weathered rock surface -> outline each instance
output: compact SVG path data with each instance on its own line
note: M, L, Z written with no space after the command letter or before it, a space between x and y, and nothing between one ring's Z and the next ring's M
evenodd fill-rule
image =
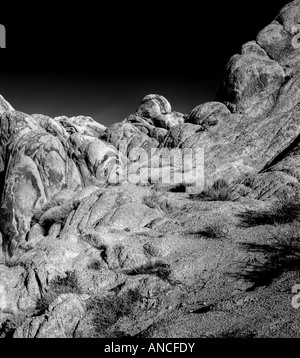
M150 118L151 119L155 117L160 114L166 114L171 113L171 106L167 99L165 97L158 95L152 94L145 96L142 101L140 106L136 112L136 114L142 117Z
M256 198L266 199L271 198L282 192L290 193L299 189L296 155L299 138L299 81L300 75L299 50L292 47L292 40L295 35L295 27L299 22L299 1L294 1L286 6L280 13L275 21L260 32L256 41L249 42L242 46L241 54L233 56L228 64L225 76L221 84L216 98L218 102L213 102L200 105L191 112L185 123L171 128L166 136L162 146L173 148L193 148L202 147L205 152L205 180L208 185L220 178L230 181L234 181L248 174L256 175L256 179L253 185L253 193ZM187 123L192 123L201 127L196 127Z
M168 101L165 97L158 95L147 95L142 101L140 106L135 113L135 116L139 117L143 120L150 124L160 128L169 129L176 125L184 122L184 115L178 112L172 112L170 103Z
M247 312L243 305L251 305L251 315L246 319L252 335L280 336L275 328L278 317L272 313L270 321L266 312L269 306L276 312L276 305L270 298L282 283L280 273L276 282L268 282L268 296L258 290L250 297L248 291L260 284L257 276L241 275L240 263L259 262L270 259L270 252L263 255L265 240L270 240L269 227L244 228L240 224L238 213L248 210L267 209L279 194L295 195L300 192L300 62L299 49L293 47L293 39L299 29L300 17L300 1L296 0L285 6L273 22L262 29L255 40L243 45L240 53L233 56L228 64L224 78L214 101L200 104L187 115L174 111L166 97L152 94L145 97L135 113L107 128L86 116L52 118L41 114L30 115L17 111L0 95L0 337L44 337L139 336L162 337L169 333L175 337L182 333L185 337L219 336L236 325L244 332L248 332L239 317ZM188 193L194 188L193 164L191 160L183 165L182 156L198 148L205 150L203 167L205 183L208 187L219 179L227 181L234 201L220 202L195 201ZM291 323L290 317L284 317L290 331L300 333ZM201 319L196 314L189 315L191 308L206 315ZM288 294L279 294L287 308ZM292 283L294 275L288 271L287 280ZM181 175L181 182L175 183L174 178ZM257 327L258 318L266 317ZM221 329L215 330L216 320ZM210 236L218 232L218 239Z
M49 312L43 316L38 316L37 318L27 319L22 326L17 329L14 335L14 338L73 338L78 324L83 317L85 312L84 305L84 301L88 298L84 296L82 297L72 294L67 294L61 295L49 306Z
M236 55L232 57L228 65L227 72L219 94L217 98L226 104L233 113L238 113L245 114L250 117L265 116L270 113L275 104L278 93L285 79L285 71L279 63L271 59L265 51L255 42L251 42L244 45L241 51L241 55Z
M95 121L90 117L82 116L73 117L69 118L65 116L60 116L62 117L58 117L54 118L54 121L58 121L61 125L70 135L74 133L78 133L83 135L87 135L100 138L104 133L106 127L100 124Z
M6 111L14 110L14 108L3 98L4 97L0 95L0 114L1 114Z
M217 125L219 120L224 118L232 113L229 110L224 104L216 102L209 102L198 106L192 110L188 117L186 121L187 123L191 123L197 125L201 125L205 129L210 126Z

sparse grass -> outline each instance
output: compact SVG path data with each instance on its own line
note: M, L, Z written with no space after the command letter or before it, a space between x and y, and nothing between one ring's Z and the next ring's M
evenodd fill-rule
M170 265L162 261L157 261L155 262L146 264L131 270L127 271L126 274L134 276L135 275L141 275L145 274L150 275L154 275L158 277L163 280L168 281L170 280L170 276L172 272Z
M212 239L216 240L217 239L223 239L227 238L227 236L225 226L224 224L217 222L207 225L203 230L197 231L199 232L193 233L202 236L203 236L208 239Z
M78 280L74 272L68 270L65 277L61 277L57 276L54 280L51 281L49 287L47 291L42 298L37 301L36 309L39 311L43 311L47 309L52 302L61 294L72 293L81 293L79 285Z
M103 266L101 261L99 260L95 260L97 259L93 260L88 266L87 265L88 269L95 270L101 270L101 269Z
M249 243L242 243L241 248L250 253L263 254L265 259L261 262L256 260L245 263L241 263L241 268L239 273L234 276L248 280L254 284L253 289L260 286L267 286L271 284L274 279L281 276L284 272L300 270L300 222L295 222L291 224L280 225L276 224L270 232L270 243L263 244Z
M285 247L288 249L300 249L300 223L296 221L293 223L285 225L281 225L276 223L270 232L271 240L277 244L282 245L280 246Z
M133 315L138 303L143 301L143 297L137 287L136 289L130 289L125 293L119 296L119 295L103 297L94 297L89 300L87 307L87 311L92 313L92 321L96 335L102 337L107 337L108 333L108 329L116 323L119 319L123 317L127 317ZM118 332L116 336L120 336L120 332ZM115 334L111 333L109 335L110 337Z
M79 292L79 287L78 280L76 274L72 271L66 271L66 276L62 277L58 277L52 281L51 282L50 287L55 291L61 293Z
M298 197L289 198L283 197L276 201L270 209L257 211L255 210L247 210L238 214L237 215L241 222L241 226L246 227L250 227L269 224L271 225L280 224L284 224L293 222L296 220L300 221L300 201Z
M193 199L207 201L233 201L232 192L229 185L225 180L221 179L219 179L210 187L209 187L199 194L190 194L190 198Z

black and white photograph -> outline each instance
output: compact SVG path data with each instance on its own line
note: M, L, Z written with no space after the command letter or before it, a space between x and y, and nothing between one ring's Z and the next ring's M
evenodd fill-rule
M0 122L0 336L0 342L33 342L29 339L75 338L71 342L90 342L99 353L125 353L132 355L155 353L198 353L207 341L212 346L232 339L256 342L255 338L300 338L300 0L266 1L204 1L182 2L110 2L11 5L2 7L0 19Z

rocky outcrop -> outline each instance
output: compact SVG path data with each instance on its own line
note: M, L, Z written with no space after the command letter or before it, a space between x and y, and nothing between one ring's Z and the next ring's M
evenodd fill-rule
M169 129L176 125L184 122L184 115L178 112L172 112L170 103L168 101L165 97L159 95L155 95L151 94L146 96L142 101L140 106L135 113L135 116L139 117L143 119L150 124L160 128Z
M90 117L82 116L73 117L69 118L65 116L60 116L62 117L58 117L54 118L54 121L59 123L66 130L69 135L76 133L84 135L92 136L93 137L100 138L102 137L105 131L106 127L100 124L95 121Z
M67 127L65 118L64 126L57 120L37 115L31 116L15 111L5 111L1 117L0 152L1 184L1 231L6 244L14 246L19 242L25 239L26 234L30 228L32 218L35 212L43 206L57 194L66 189L75 191L92 184L102 185L112 180L114 175L122 175L121 170L122 165L118 162L123 160L116 148L92 135L100 132L93 131L102 127L89 119L88 124L81 118L83 128L78 132L70 134L69 131L74 122L74 118L70 122L70 128Z
M231 113L227 107L223 104L218 102L209 102L200 105L194 108L190 113L186 121L187 123L191 123L197 125L201 125L205 129L207 127L216 125L221 120L227 116Z
M3 98L4 97L0 95L0 114L4 113L6 111L14 110L14 108Z
M300 69L298 49L293 47L292 40L296 33L299 22L299 1L294 1L282 9L276 19L258 34L257 39L242 46L241 53L232 57L227 66L225 75L220 85L216 98L217 102L208 103L198 106L192 111L184 124L171 128L165 138L163 145L168 147L189 148L203 147L205 151L205 179L208 185L221 178L230 181L235 181L249 174L253 174L257 177L253 184L252 195L257 198L266 199L274 197L282 192L291 193L299 190L299 175L296 162L299 137L299 74ZM197 129L189 124L201 125Z
M241 54L233 56L230 61L226 70L226 74L218 94L217 99L225 103L232 113L237 113L244 114L250 117L265 116L270 113L274 106L280 89L285 80L286 75L284 70L280 64L268 56L264 49L259 46L256 42L251 42L246 44L242 47Z
M165 97L158 95L152 94L145 96L142 101L140 106L136 112L136 114L142 117L148 118L151 119L156 117L157 115L162 114L166 114L171 113L171 106L167 99Z
M297 0L287 4L280 12L274 21L263 29L258 35L256 40L260 47L264 49L268 55L283 67L288 74L294 74L299 71L300 61L297 51L293 46L293 39L297 33L299 28L297 26L300 22L300 14L299 1Z
M122 122L114 124L106 129L106 140L110 143L114 145L118 150L130 160L131 157L136 149L141 148L147 150L151 148L156 148L159 144L158 140L154 138L149 135L151 133L146 134L143 130L140 129L141 127L128 122Z

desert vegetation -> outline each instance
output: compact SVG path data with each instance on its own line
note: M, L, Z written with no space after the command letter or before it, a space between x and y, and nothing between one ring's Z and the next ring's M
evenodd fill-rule
M271 284L273 280L279 277L284 273L290 271L300 271L300 223L297 221L286 224L274 224L269 231L269 237L266 243L248 243L244 242L240 244L241 249L253 254L263 255L264 259L262 260L249 261L240 264L240 273L234 275L254 283L253 289L260 286L267 286Z
M207 188L199 194L190 194L190 198L195 200L210 201L233 201L232 190L230 186L225 180L221 179L220 179L216 181L215 181L213 185Z
M246 227L250 227L269 224L272 225L289 223L300 220L300 200L298 196L294 196L290 197L283 196L278 198L269 209L261 210L246 210L238 214L237 215L240 220L240 225Z
M220 240L225 239L227 238L226 225L222 223L216 222L215 222L205 226L204 229L197 232L197 235L199 235L202 237L209 239L218 239Z
M146 275L144 274L150 275L154 275L158 277L163 280L168 281L170 280L170 276L172 272L170 265L164 262L159 260L160 261L151 262L133 269L126 271L127 275L135 276L136 275Z
M138 288L134 289L130 289L122 294L113 295L102 297L92 297L89 301L87 307L87 312L91 314L91 320L94 330L96 337L124 337L124 334L121 332L108 330L120 319L124 317L132 316L135 312L139 303L141 303L143 299L142 295Z
M47 291L37 302L36 309L40 312L45 311L54 300L61 294L72 293L76 293L80 294L81 292L76 274L72 271L67 271L65 276L63 277L58 276L50 282Z

